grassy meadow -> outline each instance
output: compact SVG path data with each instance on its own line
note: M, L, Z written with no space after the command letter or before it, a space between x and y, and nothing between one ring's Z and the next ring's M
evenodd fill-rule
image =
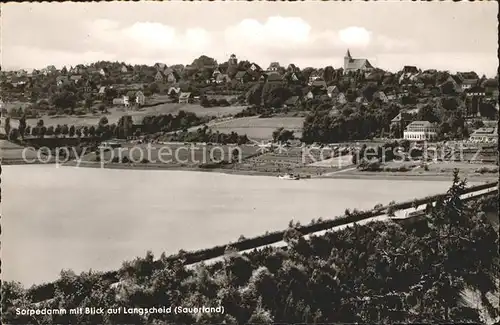
M76 125L87 126L96 125L102 116L106 116L110 124L117 123L122 116L126 114L134 116L142 116L166 114L176 115L181 110L194 113L200 116L216 116L218 117L231 114L235 114L241 111L246 107L242 106L214 107L209 108L205 108L200 105L196 104L163 103L155 106L147 107L137 110L127 110L122 107L117 107L109 108L107 114L90 114L79 116L58 115L52 116L45 115L40 118L44 121L44 126L69 125ZM27 119L27 124L33 126L36 124L39 119ZM18 120L11 119L11 124L14 128L18 126Z
M214 131L218 131L222 133L226 133L235 132L239 134L246 134L250 139L259 140L268 140L272 139L272 134L275 129L282 127L294 131L295 137L300 137L304 119L300 117L284 117L262 118L253 116L251 117L239 118L218 123L210 127Z

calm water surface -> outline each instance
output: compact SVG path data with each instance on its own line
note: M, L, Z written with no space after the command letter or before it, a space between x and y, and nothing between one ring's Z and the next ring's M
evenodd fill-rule
M158 257L162 252L175 253L180 249L191 250L236 241L241 234L248 237L286 228L291 218L304 224L315 218L329 218L343 213L346 208L368 209L379 203L386 203L440 193L447 189L451 182L433 181L403 181L324 179L297 181L286 181L271 177L246 176L199 172L171 171L109 170L31 165L29 166L2 166L2 276L4 280L16 280L28 285L56 279L61 269L70 268L77 272L90 270L109 270L119 268L122 261L145 255L147 250L152 250Z

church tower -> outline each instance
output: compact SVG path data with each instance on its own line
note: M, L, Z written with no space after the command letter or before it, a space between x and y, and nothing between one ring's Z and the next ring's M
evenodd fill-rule
M238 64L238 61L235 54L231 54L231 55L229 59L228 63L230 66L234 66Z
M349 49L348 49L346 54L344 58L344 71L347 70L352 59Z

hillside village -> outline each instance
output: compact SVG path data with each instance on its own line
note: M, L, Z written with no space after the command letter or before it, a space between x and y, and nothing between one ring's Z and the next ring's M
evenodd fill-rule
M265 69L253 62L239 61L233 53L224 64L203 55L186 66L157 63L152 66L107 62L57 69L53 66L29 72L23 70L2 72L2 117L0 135L22 145L77 145L83 142L87 146L112 139L145 143L161 143L166 142L250 145L254 142L268 143L271 153L255 158L256 149L245 150L245 163L236 165L238 169L279 173L285 170L321 174L330 170L301 159L299 149L302 144L311 145L352 144L359 141L392 147L391 141L404 141L418 145L424 141L438 144L456 140L470 147L465 160L488 163L488 172L498 172L497 161L492 145L498 142L498 76L491 80L472 71L455 73L433 70L422 70L414 66L404 66L399 72L393 73L374 67L366 58L354 58L347 49L343 67L300 68L291 63L285 67L273 61ZM371 170L411 171L424 165L366 167ZM285 154L273 152L273 144L280 142L297 147ZM347 154L341 145L327 158ZM489 148L478 157L472 153L477 146Z
M413 140L422 140L426 137L437 138L438 134L452 138L462 138L470 136L474 130L482 126L481 120L495 120L498 115L498 80L479 76L474 72L462 72L451 74L445 71L427 70L423 71L414 66L405 66L397 73L386 72L373 66L367 59L353 58L347 49L342 69L329 66L317 69L308 67L301 69L292 64L285 67L274 61L265 69L250 61L239 61L233 53L226 62L220 64L206 56L201 56L187 66L179 65L168 66L158 62L154 66L138 65L133 66L123 63L99 62L86 66L64 67L58 71L53 65L40 70L1 71L2 97L2 116L12 119L67 115L81 116L103 114L113 108L121 108L127 111L139 111L145 107L168 103L187 104L199 104L200 114L205 107L249 106L243 114L252 115L264 114L269 117L278 115L299 116L328 112L329 119L340 115L348 119L356 115L376 112L386 116L375 124L371 134L353 134L330 139L310 138L312 142L330 142L368 138L382 134ZM415 134L414 128L426 124L427 135ZM411 125L408 135L403 134L411 122L419 122Z
M342 1L303 1L299 4L230 1L166 2L138 1L127 3L2 4L0 83L0 184L2 251L1 324L126 324L149 325L182 324L500 324L500 269L498 196L500 172L498 142L500 69L495 58L497 17L493 1L435 1L431 3Z

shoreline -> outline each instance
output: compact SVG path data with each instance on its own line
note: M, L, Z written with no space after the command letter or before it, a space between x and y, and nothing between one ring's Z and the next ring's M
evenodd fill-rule
M385 180L393 180L398 181L405 180L428 181L451 181L453 177L452 173L448 174L424 174L420 175L412 174L399 174L401 175L387 173L381 174L376 173L372 174L358 174L346 173L344 174L340 173L335 175L329 176L320 176L316 178L331 179L362 179ZM475 174L468 174L466 175L461 175L465 180L477 182L498 181L499 174L491 174L487 175Z
M256 176L275 177L283 173L250 170L244 170L228 168L202 168L190 166L171 166L147 164L136 165L128 164L110 163L104 166L97 162L82 162L78 165L76 162L72 161L58 166L61 167L96 168L112 169L135 170L170 171L183 171L216 173L230 175ZM393 172L355 172L349 171L343 172L340 170L331 175L311 175L310 178L305 178L302 180L311 179L361 179L384 180L393 180L397 181L406 180L431 181L449 181L452 177L452 173L439 173L417 174L404 173L396 174ZM465 174L461 175L469 181L481 182L492 181L498 181L499 177L498 173L494 174ZM1 164L5 166L14 165L57 165L53 162L43 163L30 163L14 161L2 161Z

